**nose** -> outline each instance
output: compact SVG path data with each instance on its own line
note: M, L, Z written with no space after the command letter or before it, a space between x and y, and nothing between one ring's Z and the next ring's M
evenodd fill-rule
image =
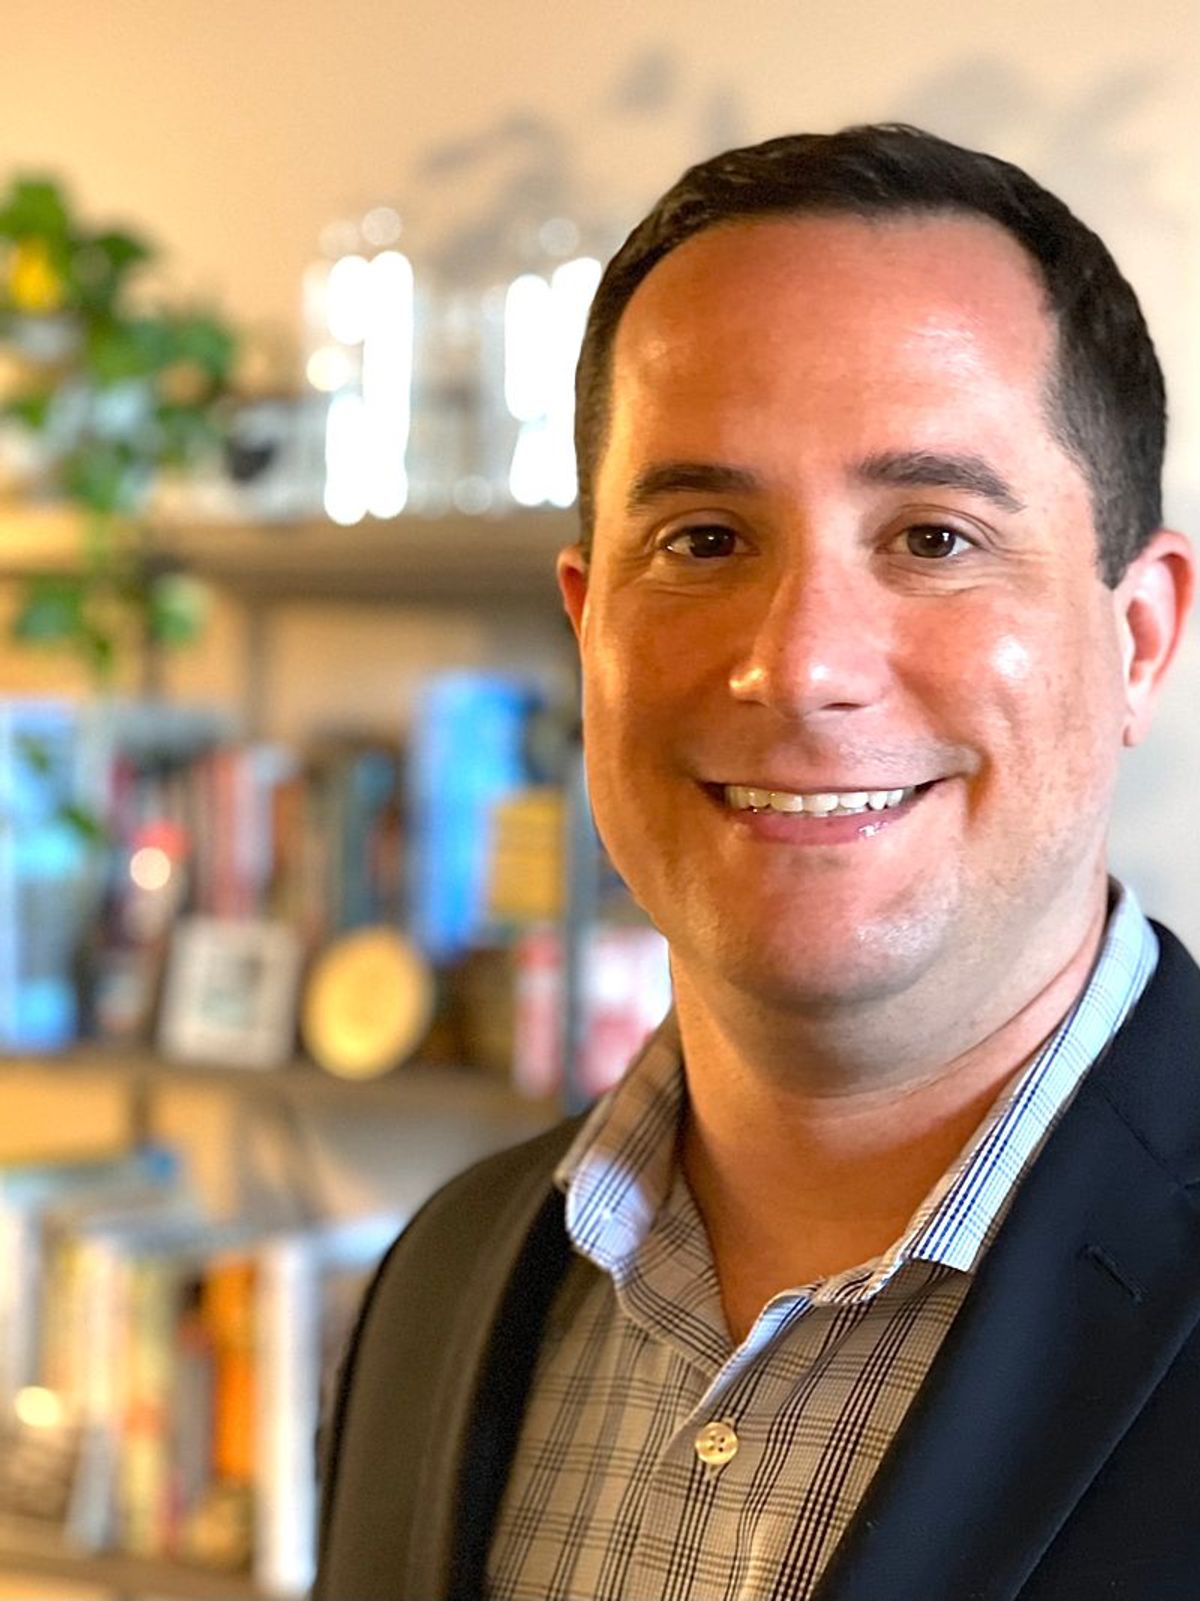
M750 628L729 675L729 687L735 700L763 704L791 718L840 714L878 704L887 693L891 675L885 600L866 575L838 565L817 572L812 566L778 575L771 588L759 596Z

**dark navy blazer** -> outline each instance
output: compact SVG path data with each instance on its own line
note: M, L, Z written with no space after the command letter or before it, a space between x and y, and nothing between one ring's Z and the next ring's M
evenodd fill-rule
M816 1593L823 1601L1200 1601L1200 969L1170 933L1160 928L1161 962L1137 1008L1091 1073L1027 1177L928 1374ZM437 1194L393 1247L373 1284L351 1343L326 1431L317 1601L470 1601L484 1595L487 1551L545 1315L570 1253L551 1173L578 1125L574 1122L475 1167Z

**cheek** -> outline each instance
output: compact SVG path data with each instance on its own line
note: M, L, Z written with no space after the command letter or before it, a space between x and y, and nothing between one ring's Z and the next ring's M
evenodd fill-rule
M1034 672L1033 656L1029 648L1023 641L1012 635L1003 635L993 644L988 663L993 678L1014 693L1025 692Z
M1056 653L1016 632L1000 632L992 638L981 662L985 674L986 694L994 724L992 734L1003 741L1009 762L1014 750L1020 750L1031 768L1038 767L1047 748L1058 743L1066 698L1061 664L1056 660Z
M620 772L624 780L659 748L656 701L649 686L660 682L657 666L638 651L630 652L615 644L600 647L597 642L585 657L583 675L583 730L593 797L605 793Z
M1029 807L1038 806L1038 789L1044 797L1066 788L1078 796L1105 787L1116 758L1115 688L1119 683L1119 666L1108 643L1086 615L1048 620L1046 627L1037 631L1002 629L992 637L982 658L997 747L993 753L1003 765L1017 758L1016 770L1030 782Z
M630 626L594 628L582 659L585 714L608 741L637 738L638 730L660 725L665 729L677 726L705 701L705 687L712 675L708 654L695 640L684 636L678 627L655 625L653 621L639 617Z

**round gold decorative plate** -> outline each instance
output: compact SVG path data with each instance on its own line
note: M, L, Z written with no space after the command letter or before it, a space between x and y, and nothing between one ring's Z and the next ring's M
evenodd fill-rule
M417 950L394 929L381 926L361 929L338 938L315 962L306 986L301 1019L302 1037L313 1060L330 1073L348 1079L366 1079L385 1073L410 1056L427 1033L435 1004L432 972Z

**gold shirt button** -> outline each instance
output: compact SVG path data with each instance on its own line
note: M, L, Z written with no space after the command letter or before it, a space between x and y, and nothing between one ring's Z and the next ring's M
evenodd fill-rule
M710 1466L722 1466L736 1455L739 1443L732 1423L727 1420L709 1422L697 1434L694 1444L695 1451L700 1460Z

